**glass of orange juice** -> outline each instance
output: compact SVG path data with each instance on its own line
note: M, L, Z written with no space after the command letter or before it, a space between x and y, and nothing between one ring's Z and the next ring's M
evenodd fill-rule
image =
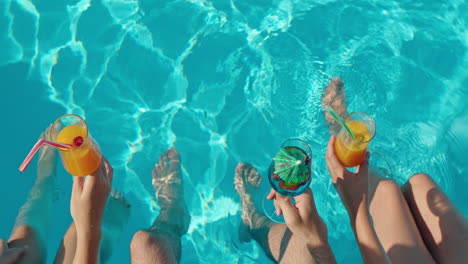
M84 176L89 175L96 171L100 164L102 159L102 155L99 147L90 134L85 120L77 115L69 114L60 117L54 122L50 131L50 136L51 140L59 143L71 145L70 149L59 148L62 161L65 169L71 174L75 176Z
M376 129L374 120L367 114L363 112L352 112L345 120L346 124L356 137L352 138L343 127L340 131L335 142L335 151L338 158L345 167L354 167L359 165L365 157L368 145L375 135Z

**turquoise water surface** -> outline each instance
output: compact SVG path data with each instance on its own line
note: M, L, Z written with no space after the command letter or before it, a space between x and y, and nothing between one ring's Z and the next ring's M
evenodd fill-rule
M364 111L374 116L378 132L371 146L389 161L395 181L402 183L416 172L427 172L438 182L464 214L468 215L467 193L468 109L468 3L460 0L428 1L241 0L221 1L183 0L85 0L63 1L1 0L0 5L0 60L2 128L0 134L3 141L0 166L2 172L0 238L8 238L19 207L23 204L35 178L35 163L23 175L17 168L42 131L59 116L66 113L78 114L86 119L93 135L114 168L114 187L124 193L132 206L131 218L113 253L110 263L128 263L130 238L137 230L148 227L159 211L151 184L151 170L159 155L170 146L175 146L182 154L186 199L192 218L188 234L182 238L182 263L270 263L257 243L240 243L237 230L240 219L240 201L233 187L234 168L239 161L249 162L264 172L280 144L287 138L300 137L312 146L314 175L311 184L319 212L328 226L331 247L340 263L362 263L350 226L347 215L332 185L323 159L328 137L319 99L331 76L341 76L345 84L350 111ZM69 209L71 177L60 167L48 247L48 263L52 260L60 240L71 220Z

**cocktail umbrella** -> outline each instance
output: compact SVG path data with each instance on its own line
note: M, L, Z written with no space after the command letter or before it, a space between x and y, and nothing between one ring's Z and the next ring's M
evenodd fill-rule
M275 173L276 173L286 186L296 185L301 183L307 180L310 174L310 169L306 164L306 160L307 156L300 149L293 147L289 148L281 148L274 158Z

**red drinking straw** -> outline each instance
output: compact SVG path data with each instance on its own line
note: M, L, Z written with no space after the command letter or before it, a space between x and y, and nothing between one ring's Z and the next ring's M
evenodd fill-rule
M47 145L59 148L70 149L71 145L59 143L42 139L40 139L33 147L19 168L19 170L23 173L31 162L40 147Z

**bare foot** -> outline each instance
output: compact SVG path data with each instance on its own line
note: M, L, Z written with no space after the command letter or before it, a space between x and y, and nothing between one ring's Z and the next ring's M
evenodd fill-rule
M341 118L345 119L347 115L347 110L346 97L344 85L341 78L337 77L338 78L332 78L329 84L325 90L322 98L322 104L324 108L330 106ZM337 135L341 127L333 118L328 112L324 111L325 115L325 119L328 125L331 133Z
M257 193L262 180L257 170L249 164L243 163L239 163L235 170L234 182L235 188L240 197L242 204L242 214L241 216L242 222L240 226L239 234L242 241L249 241L252 237L247 233L253 233L253 231L260 228L265 222L267 216L260 214L253 201L252 197Z
M37 177L34 184L29 192L25 203L21 207L16 218L14 230L21 226L28 226L32 228L34 232L38 234L38 238L40 242L40 247L45 244L49 231L52 203L59 198L60 193L57 186L56 168L57 164L57 150L53 147L43 146L40 151L37 167ZM39 137L41 138L48 139L50 127Z
M186 233L190 222L190 216L184 198L184 193L182 181L182 176L180 162L180 155L175 148L170 148L163 154L159 158L158 162L155 166L152 172L152 182L155 192L156 198L161 208L160 214L153 225L155 227L163 225L168 228L172 228L174 233L181 236Z

